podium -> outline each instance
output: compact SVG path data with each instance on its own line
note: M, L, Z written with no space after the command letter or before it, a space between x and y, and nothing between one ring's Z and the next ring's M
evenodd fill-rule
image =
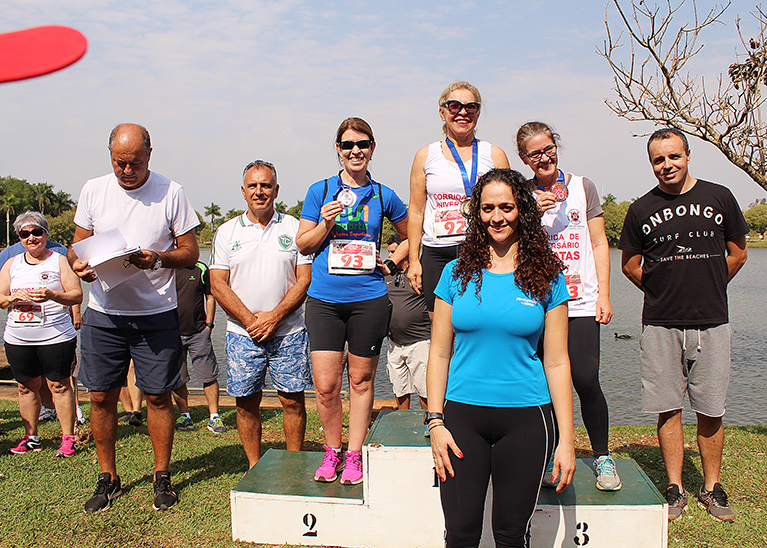
M355 486L314 482L313 476L323 457L322 452L293 452L270 449L234 487L230 493L233 539L268 544L387 548L443 548L444 523L440 504L438 483L432 460L429 440L425 437L421 411L394 411L378 417L367 435L362 453L363 483ZM603 492L596 489L592 460L579 459L573 484L558 495L553 489L542 489L531 527L533 548L567 547L612 548L617 545L627 548L667 548L667 506L664 498L632 459L616 459L623 486L622 491ZM486 506L481 548L493 548L489 502L493 494L490 486Z

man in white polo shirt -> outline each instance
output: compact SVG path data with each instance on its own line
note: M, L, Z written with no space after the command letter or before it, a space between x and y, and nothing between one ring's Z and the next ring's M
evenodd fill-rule
M246 212L220 226L215 235L210 267L211 292L228 316L226 340L228 362L227 392L236 398L238 430L251 468L261 457L261 433L260 406L267 367L282 405L287 450L301 450L306 426L304 391L312 386L311 372L308 360L308 343L302 308L311 279L311 258L299 254L295 239L299 223L295 218L275 211L274 204L278 194L277 174L273 165L260 159L247 165L243 173L242 193L247 205Z

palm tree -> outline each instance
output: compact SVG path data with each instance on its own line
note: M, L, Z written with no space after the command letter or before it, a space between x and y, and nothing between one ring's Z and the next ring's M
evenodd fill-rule
M215 229L214 224L214 218L220 216L221 214L220 206L212 202L209 206L205 206L205 216L210 216L211 220L210 224L213 231Z
M10 237L9 239L10 231L10 214L15 212L16 198L13 194L6 194L0 197L0 210L5 210L6 216L6 246L10 245Z
M53 187L46 182L43 182L32 185L32 191L34 198L37 202L40 213L45 214L44 209L46 205L50 205L56 197L52 190Z

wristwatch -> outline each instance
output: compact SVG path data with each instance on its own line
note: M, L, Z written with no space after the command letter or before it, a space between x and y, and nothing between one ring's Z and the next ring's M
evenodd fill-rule
M206 325L209 329L213 330L214 328L214 324L212 323L206 323Z
M430 421L435 420L444 420L444 417L443 413L435 412L428 412L428 411L424 413L424 425L428 425Z
M392 275L396 274L399 270L396 264L393 260L387 258L387 259L383 261L383 264L386 265Z
M157 257L155 261L151 266L151 270L158 270L162 268L162 262L158 254Z

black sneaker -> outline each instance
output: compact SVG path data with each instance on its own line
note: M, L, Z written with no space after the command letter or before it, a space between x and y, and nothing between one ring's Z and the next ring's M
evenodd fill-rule
M734 511L728 506L728 497L720 483L716 483L712 491L706 491L702 485L697 496L699 506L708 512L714 518L720 521L730 522L734 521L735 515Z
M132 413L128 420L129 424L130 424L136 427L139 427L143 425L143 417L141 411L137 411Z
M668 520L673 521L681 517L687 506L688 497L686 491L680 494L679 486L675 484L670 484L666 490L664 495L668 505Z
M112 482L111 475L108 471L99 475L96 489L93 495L85 504L84 508L86 512L93 513L108 509L112 500L118 497L122 494L121 489L121 485L119 477L115 478Z
M153 508L156 510L167 510L177 502L178 498L171 485L170 477L170 473L166 471L158 471L155 475L155 480L153 484L154 492L154 499Z

